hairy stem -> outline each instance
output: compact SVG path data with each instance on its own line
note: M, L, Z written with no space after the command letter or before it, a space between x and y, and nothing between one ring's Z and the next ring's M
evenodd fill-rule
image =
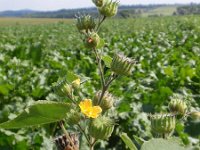
M94 147L96 143L96 139L92 138L91 137L91 141L90 150L94 150Z
M105 21L106 17L107 16L103 16L102 20L99 21L96 31L97 33L99 31L101 24Z
M110 78L108 80L105 84L102 89L101 95L98 101L98 104L101 104L103 98L105 93L108 89L110 85L118 76L119 75L111 74Z
M105 86L105 82L103 70L101 62L101 57L98 53L96 49L95 48L93 49L95 54L98 65L99 73L100 74L102 87L104 87Z
M89 145L91 146L90 140L89 139L83 128L82 128L80 124L78 124L78 126L81 132L82 132L86 139Z

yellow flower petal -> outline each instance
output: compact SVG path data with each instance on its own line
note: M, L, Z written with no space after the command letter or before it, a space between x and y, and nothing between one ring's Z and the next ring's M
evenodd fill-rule
M82 102L80 102L79 106L81 110L82 113L85 114L89 112L87 111L90 111L92 107L92 103L91 99L87 99L83 100Z
M80 85L81 80L79 78L77 79L72 82L72 84L76 84Z
M93 107L92 108L90 113L90 117L93 118L97 118L100 114L102 111L101 107L97 106L95 106Z
M81 102L80 102L79 106L81 110L81 112L87 116L87 117L96 118L99 116L102 111L101 107L97 106L94 106L93 108L92 104L92 100L90 99L86 99L84 100Z
M74 89L78 89L80 86L81 80L79 78L77 79L72 82L72 86Z

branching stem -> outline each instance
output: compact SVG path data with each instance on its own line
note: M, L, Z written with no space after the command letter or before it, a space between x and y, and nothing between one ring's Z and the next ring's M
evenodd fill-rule
M96 49L95 48L93 49L95 54L98 65L100 75L101 79L102 87L106 86L105 85L105 81L104 74L101 61L101 57L98 53Z
M102 89L101 95L98 101L99 106L100 105L104 96L105 93L108 89L110 85L118 76L119 75L113 74L112 73L108 80L105 84Z
M102 20L99 21L96 31L97 33L99 31L101 24L105 21L106 17L107 16L103 16Z
M89 145L91 146L91 144L89 138L82 127L81 126L79 123L78 126L81 131L84 135Z

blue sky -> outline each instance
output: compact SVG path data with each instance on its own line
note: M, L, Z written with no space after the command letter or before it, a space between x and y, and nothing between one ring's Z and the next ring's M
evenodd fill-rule
M55 10L65 8L72 8L89 7L94 6L92 2L92 0L0 0L0 11L5 10L15 10L24 9L43 10ZM163 3L167 4L180 3L189 3L191 2L200 3L200 0L120 0L120 4L159 4Z

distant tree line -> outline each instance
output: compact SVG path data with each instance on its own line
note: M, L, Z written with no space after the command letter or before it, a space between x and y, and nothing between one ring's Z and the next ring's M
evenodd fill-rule
M43 18L75 18L76 15L83 14L89 14L93 16L97 16L98 14L96 10L96 8L92 7L91 8L73 9L63 9L55 11L38 11L28 10L10 11L6 11L0 12L0 17L24 17ZM200 5L195 4L187 5L168 5L163 4L159 5L130 5L120 6L118 10L118 13L116 17L121 18L133 18L142 16L143 13L147 13L154 9L161 8L167 6L173 6L177 8L176 12L174 12L174 15L185 15L196 14L200 14ZM150 17L161 16L162 16L162 12L161 14L156 14L150 15Z
M76 12L79 12L81 14L89 14L93 16L97 16L98 14L96 10L96 8L86 8L82 9L64 9L56 11L37 12L35 12L31 14L26 15L23 17L27 17L44 18L74 18L74 17L79 14ZM117 17L123 18L138 17L144 12L166 5L128 5L126 6L121 6L119 7Z
M183 6L177 7L177 10L175 14L173 15L195 15L200 14L200 5L196 5L192 4L188 6Z

